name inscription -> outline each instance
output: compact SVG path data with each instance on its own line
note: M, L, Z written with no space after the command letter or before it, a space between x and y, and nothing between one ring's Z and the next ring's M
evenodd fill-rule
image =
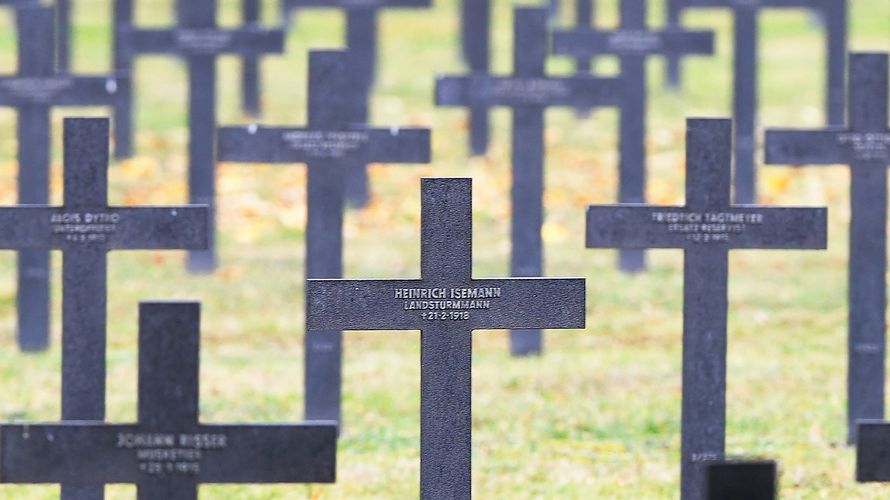
M196 475L200 473L200 462L205 452L222 450L226 448L228 444L227 436L223 434L199 433L118 433L117 437L116 448L135 451L140 472L150 475L165 475L169 474L190 475Z
M663 42L659 34L650 32L642 31L622 30L610 35L607 42L609 50L613 52L631 54L642 54L657 51L663 49Z
M194 53L209 54L217 53L228 49L232 44L234 37L234 32L213 29L180 29L175 32L175 42L182 50Z
M464 321L470 319L471 311L489 309L491 308L493 299L500 299L502 295L502 289L498 287L442 287L438 288L402 288L394 290L394 299L402 301L404 311L419 311L422 319L434 321Z
M840 145L845 145L851 147L855 159L863 161L890 161L890 133L844 133L837 136L837 140Z
M491 81L486 88L488 98L495 99L501 99L530 104L548 104L555 100L565 100L571 96L571 88L566 82L557 80L540 78L530 78L526 79L504 79Z
M341 158L362 148L370 141L369 133L360 131L329 132L319 131L291 131L283 134L282 139L287 147L292 150L304 152L308 156L313 158L328 159Z
M46 77L44 78L13 78L0 80L0 89L5 92L19 99L31 102L42 103L49 103L59 93L71 88L74 84L74 80L69 77L52 78Z
M698 243L727 243L733 235L744 233L748 225L763 225L763 215L756 213L710 212L677 212L665 211L651 213L651 222L666 226L668 232L684 234L688 240Z
M109 235L115 232L120 221L120 215L116 213L65 212L51 215L50 220L52 235L63 237L67 242L78 243L99 243L106 242Z

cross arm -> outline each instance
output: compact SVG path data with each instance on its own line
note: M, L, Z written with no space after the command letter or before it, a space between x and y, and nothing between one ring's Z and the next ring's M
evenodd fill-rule
M556 77L494 77L481 74L464 77L450 76L438 77L436 84L436 104L442 106L467 106L475 104L515 107L522 106L574 106L578 105L595 106L617 105L620 99L622 85L620 79L588 76Z
M684 207L663 207L625 204L621 205L588 207L587 214L586 247L591 248L685 248L699 244L725 245L730 248L774 248L825 249L827 244L827 209L787 207L775 208L762 208L751 206L734 206L724 210L697 210Z
M28 103L55 105L105 105L112 104L117 97L117 89L128 81L129 77L125 75L115 76L81 76L75 77L67 76L31 78L27 77L0 78L0 104L12 106Z
M883 133L860 133L850 132L840 129L814 130L768 129L765 134L765 161L769 164L851 164L857 161L884 161L890 164L890 131Z
M177 474L167 470L167 464L180 469L179 473L193 477L200 483L248 483L333 482L335 478L336 448L336 424L324 422L292 425L201 425L191 429L154 431L135 425L111 425L103 423L74 421L60 424L0 425L0 483L48 483L85 484L108 483L137 483L143 478L155 477L159 473Z
M714 34L709 31L692 31L673 29L654 31L623 29L612 31L586 30L556 30L553 35L553 54L583 57L605 54L626 55L668 54L681 55L705 55L714 53Z
M479 314L474 316L471 310L471 323L473 328L486 329L498 329L502 328L517 329L556 329L585 328L586 295L584 278L506 278L504 279L473 279L471 288L457 288L471 294L475 290L479 296L497 295L496 298L487 299L481 298L476 301L489 301L488 308L480 309Z
M204 249L207 244L206 238L209 214L206 207L190 206L141 208L131 207L114 207L98 209L63 207L17 206L0 209L0 248L9 249L36 248L59 248L79 244L101 244L110 249Z
M584 328L585 291L583 279L556 279L518 278L473 280L468 284L455 284L432 286L419 280L308 280L307 293L307 330L422 330L424 325L439 322L452 322L474 328Z
M404 162L426 163L430 161L430 131L426 129L369 129L357 128L340 131L328 131L299 128L277 128L250 126L246 127L225 127L218 129L217 145L219 161L275 163L306 163L316 159L324 159L352 157L363 160L367 163Z
M118 33L123 52L135 53L205 55L217 55L227 53L251 54L272 53L281 53L284 49L284 30L255 27L232 29L204 28L142 29L124 28Z

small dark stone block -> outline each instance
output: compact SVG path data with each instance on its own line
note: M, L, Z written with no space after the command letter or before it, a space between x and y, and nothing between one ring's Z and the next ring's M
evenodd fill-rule
M705 500L775 500L777 496L777 464L773 461L720 461L706 464L706 475Z
M879 420L860 420L856 422L858 438L856 448L856 482L890 482L890 423Z

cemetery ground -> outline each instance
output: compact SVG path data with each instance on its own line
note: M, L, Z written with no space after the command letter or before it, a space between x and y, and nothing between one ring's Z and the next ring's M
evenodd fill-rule
M669 498L676 494L679 479L682 253L675 250L648 251L650 270L630 277L616 271L616 251L584 249L584 207L613 202L617 194L616 111L598 111L579 121L571 110L547 111L545 260L548 276L582 276L588 278L587 330L547 332L543 358L510 359L504 331L474 333L473 399L474 491L478 498ZM878 498L888 493L880 486L853 483L853 450L845 446L846 274L849 177L847 167L793 169L774 166L759 168L762 203L831 207L828 252L735 251L730 259L727 454L778 458L784 498ZM204 422L290 422L302 420L303 240L306 200L304 166L221 165L218 178L221 267L214 276L188 276L182 252L114 252L109 259L108 422L132 422L136 415L137 303L141 300L194 298L202 300L201 417ZM474 180L474 276L507 276L509 257L510 132L508 111L496 111L491 151L486 158L467 160L466 112L433 107L434 75L460 72L456 0L437 0L434 10L402 11L383 15L380 70L371 112L375 124L433 127L434 164L371 169L373 203L365 211L349 211L345 221L345 277L396 278L419 276L419 179L423 176L471 176ZM345 334L344 415L336 485L202 486L202 498L409 498L417 494L419 467L419 335L408 331ZM136 63L137 156L112 167L110 201L121 205L185 203L185 72L176 62L152 56ZM686 116L727 116L730 108L731 17L723 11L687 13L687 25L718 28L717 56L686 61L683 93L674 95L662 90L662 63L650 63L649 201L661 204L683 203L683 141ZM772 11L761 17L761 126L822 127L824 53L821 29L807 14ZM2 252L0 262L0 420L56 421L60 414L60 256L55 255L53 345L48 353L23 355L15 348L14 252ZM336 13L300 12L284 58L268 57L264 63L264 121L269 124L304 124L307 47L338 47L343 23ZM75 71L107 71L110 58L107 0L81 0L76 7ZM890 50L890 8L885 0L854 0L851 11L851 50ZM16 202L15 114L0 109L0 201L7 206ZM238 61L225 57L220 65L219 124L241 124ZM495 2L494 62L498 72L510 70L512 13L507 2ZM53 201L61 202L61 119L70 114L101 115L103 109L54 110ZM168 1L137 1L137 20L162 25L173 17ZM56 498L57 487L1 487L1 498ZM13 33L0 29L0 73L15 69ZM237 23L238 2L225 0L221 11L226 24ZM133 486L110 486L108 498L133 498ZM616 6L606 1L601 22L615 23ZM569 72L568 59L551 60L553 73ZM650 20L661 19L661 2L654 2ZM0 25L11 26L12 16L3 10ZM602 60L603 71L614 71L614 61ZM271 20L274 3L264 2Z

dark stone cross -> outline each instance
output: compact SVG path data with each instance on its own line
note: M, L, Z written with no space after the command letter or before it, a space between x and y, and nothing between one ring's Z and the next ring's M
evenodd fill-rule
M589 58L596 55L617 55L620 61L621 76L623 80L620 113L620 152L618 201L622 203L646 203L646 160L647 110L648 106L646 68L646 58L674 53L691 54L711 54L713 50L713 34L709 32L672 30L652 31L647 28L646 17L646 0L620 0L620 27L612 32L589 28L570 30L555 30L553 37L553 52L557 54ZM641 250L622 249L620 253L620 269L629 272L642 271L645 267L645 256Z
M890 482L890 423L880 420L864 419L857 422L857 428L858 442L856 448L856 482Z
M730 202L731 157L731 119L690 119L688 123L686 142L686 206L668 207L641 205L591 206L587 212L587 248L679 248L684 250L684 279L681 486L683 499L698 500L702 498L703 474L702 463L722 459L724 451L726 374L728 253L734 249L824 249L826 245L826 208L783 208L734 205Z
M582 29L596 26L596 21L595 6L593 0L575 0L575 21L576 29ZM575 70L576 74L590 74L593 69L593 58L583 55L581 55L575 58ZM589 114L591 110L583 107L579 107L575 109L579 116L584 116Z
M220 161L288 164L303 163L308 167L308 197L306 239L306 276L310 278L342 278L342 231L347 171L367 163L428 163L430 159L430 132L426 129L376 129L351 125L350 119L355 109L348 94L355 88L349 68L350 57L345 51L310 51L308 128L236 127L220 128L218 132L218 156ZM310 420L322 419L340 421L342 343L340 332L318 331L308 328L305 338L305 417Z
M357 101L363 102L362 117L353 123L365 123L369 115L368 104L376 73L378 37L378 14L382 8L425 8L431 6L433 0L282 0L281 4L284 11L285 19L289 18L294 10L309 8L334 8L343 10L346 17L346 46L353 58L351 71L355 72L359 79L362 93L355 96ZM352 205L358 207L366 206L370 198L368 174L366 166L348 170L347 198Z
M69 119L65 119L64 140L64 205L60 207L37 205L0 208L0 249L57 249L63 252L62 347L62 420L101 420L105 418L107 253L114 250L205 248L208 213L207 207L174 206L164 207L120 207L107 205L107 178L109 127L107 119ZM100 498L101 490L90 493L63 484L63 498L80 499Z
M199 423L200 304L184 302L144 302L139 306L139 356L138 421L134 424L106 424L102 420L36 424L0 424L0 482L33 484L62 483L102 489L102 484L131 483L137 486L137 498L141 500L197 500L199 484L282 483L335 482L336 427L333 423L229 425Z
M585 328L585 284L583 279L510 278L498 279L473 279L472 274L472 184L470 179L426 178L421 181L421 279L367 280L309 280L307 287L307 321L309 330L421 330L420 498L425 499L469 499L471 490L471 377L472 335L474 330L509 328Z
M767 130L765 135L766 163L802 165L813 164L828 165L845 164L850 166L851 181L850 188L851 217L849 242L848 327L848 442L855 443L855 422L860 419L882 419L884 415L886 303L887 168L890 164L890 128L888 124L888 58L886 54L853 53L850 57L848 126L818 130Z
M178 23L175 27L167 29L138 29L126 26L118 29L118 43L122 44L122 57L128 60L128 67L136 55L150 53L178 56L185 59L188 69L189 93L189 194L191 203L207 204L213 214L215 201L215 178L214 133L216 126L216 58L224 54L253 55L283 51L284 33L282 29L265 29L251 25L241 29L223 29L216 26L217 0L177 0ZM211 223L208 250L189 253L188 268L193 271L213 271L217 266L213 225ZM133 15L125 9L117 12L117 16ZM118 0L129 4L133 0Z
M23 204L48 204L51 144L51 108L57 106L113 105L118 98L117 89L128 80L108 75L92 76L58 75L55 70L55 49L53 8L34 5L17 8L18 52L18 74L0 77L0 106L16 108L18 116L17 134L18 140L18 203ZM33 351L46 349L49 342L50 308L50 294L49 279L50 253L44 248L18 252L17 288L18 342L22 350Z
M735 171L734 190L736 203L754 203L757 198L757 176L755 159L757 150L756 132L758 119L758 30L757 21L759 10L769 8L794 8L826 13L828 24L827 48L828 60L826 103L829 124L843 125L844 74L847 38L847 9L846 0L670 0L668 7L669 23L677 27L682 12L694 8L707 8L720 7L732 9L734 21L734 56L733 113L735 124ZM675 55L674 62L669 62L669 80L679 85L678 55Z
M463 57L470 72L477 76L487 76L491 69L491 0L462 0L461 23L461 44ZM484 155L488 151L490 136L490 117L488 107L483 104L478 104L471 107L469 113L470 145L470 154L475 155Z
M543 275L543 243L542 239L545 144L544 137L544 117L546 108L554 106L618 106L622 82L615 78L596 78L590 75L566 77L551 77L546 74L545 67L548 45L547 9L537 7L519 7L514 10L514 74L506 77L472 74L466 77L440 77L437 82L436 99L438 105L472 107L479 105L511 107L513 118L512 162L513 166L511 234L511 275L518 277L535 277ZM511 331L510 344L512 354L518 356L541 354L542 348L542 336L540 330Z
M706 466L705 480L706 482L704 499L709 500L775 500L777 495L777 465L775 461L757 460L730 460L710 462Z

